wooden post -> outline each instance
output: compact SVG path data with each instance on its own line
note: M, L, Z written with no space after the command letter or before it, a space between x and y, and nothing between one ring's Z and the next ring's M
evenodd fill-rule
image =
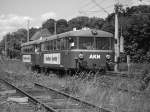
M128 76L130 72L131 71L130 67L131 67L130 59L130 55L127 55L127 60L128 72Z

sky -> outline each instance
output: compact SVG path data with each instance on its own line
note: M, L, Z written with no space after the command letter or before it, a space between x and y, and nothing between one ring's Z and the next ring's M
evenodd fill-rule
M20 28L27 28L27 21L30 20L29 26L32 27L40 27L44 21L45 21L49 18L52 18L56 20L60 19L64 19L69 20L75 17L80 16L87 16L91 17L95 16L96 17L105 18L108 14L113 12L115 1L118 1L126 6L134 5L138 5L142 3L144 4L148 4L150 3L149 0L144 0L141 2L140 2L137 0L0 0L0 40L1 40L3 36L10 32L10 33L15 31Z

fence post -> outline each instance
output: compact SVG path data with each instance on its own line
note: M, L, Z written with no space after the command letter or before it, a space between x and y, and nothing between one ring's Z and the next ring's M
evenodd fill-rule
M130 74L131 68L130 70L131 64L130 59L130 55L127 55L127 61L128 71L128 75Z

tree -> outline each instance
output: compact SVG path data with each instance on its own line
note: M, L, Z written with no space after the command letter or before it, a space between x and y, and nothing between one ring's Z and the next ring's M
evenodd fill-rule
M89 22L89 18L84 16L79 16L81 17L77 17L72 19L68 21L69 28L71 29L76 28L76 29L80 29L84 27L88 27Z
M149 53L148 53L150 48L149 44L150 44L150 26L150 15L146 13L150 13L150 6L133 6L135 7L127 8L126 13L126 14L130 19L130 24L127 29L126 32L125 36L126 44L126 52L127 52L132 55L132 60L138 62L150 61Z
M59 19L56 23L56 28L57 26L56 31L57 29L57 34L62 33L70 30L68 28L68 24L67 20L63 19Z
M5 46L6 43L7 45L7 50L6 48L7 52L7 56L9 56L11 58L20 58L21 50L21 44L22 42L26 42L27 40L27 30L25 29L19 29L15 32L9 33L4 36L2 42L1 40L1 45Z
M129 8L123 9L120 6L119 13L119 31L121 35L121 29L125 40L125 53L130 55L131 56L131 60L135 62L140 62L149 61L150 63L150 54L149 56L150 49L149 43L150 44L150 24L150 14L147 13L150 13L150 6L142 5L144 6L134 6ZM106 31L108 31L114 33L114 13L112 13L105 19L105 23L103 25L102 29Z
M53 19L49 19L42 24L42 29L46 29L45 28L49 30L49 32L53 34L54 32L54 28L55 20Z
M86 27L94 29L101 29L104 23L104 20L100 18L94 17L88 18L90 17L83 16L79 16L81 17L72 18L74 19L69 20L68 24L70 29L76 28L77 29L82 29L80 28Z
M31 37L41 28L35 28L33 27L29 29L29 39L31 39Z
M89 17L89 22L88 26L89 28L98 29L102 29L102 27L104 23L104 19L99 18L95 17L91 17L90 19Z

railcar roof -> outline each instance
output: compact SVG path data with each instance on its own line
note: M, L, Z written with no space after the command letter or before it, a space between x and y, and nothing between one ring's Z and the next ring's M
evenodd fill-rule
M63 36L61 37L68 36L73 36L86 37L93 37L91 36L100 37L113 37L113 34L105 31L100 30L88 29L80 29L82 30L71 31L63 33L59 35L60 37Z
M25 46L33 44L38 44L43 40L33 40L35 41L30 41L22 44L21 46Z
M70 31L63 33L55 35L50 36L45 38L41 40L37 40L24 43L21 45L24 46L34 44L38 44L43 42L46 41L55 39L59 38L68 37L94 37L92 36L97 37L113 37L113 34L102 30L87 29L80 29L82 30Z
M102 30L98 30L88 29L84 30L86 29L81 29L83 30L70 31L63 33L55 35L45 38L47 40L51 40L56 38L71 37L94 37L92 36L99 37L113 37L113 34Z

